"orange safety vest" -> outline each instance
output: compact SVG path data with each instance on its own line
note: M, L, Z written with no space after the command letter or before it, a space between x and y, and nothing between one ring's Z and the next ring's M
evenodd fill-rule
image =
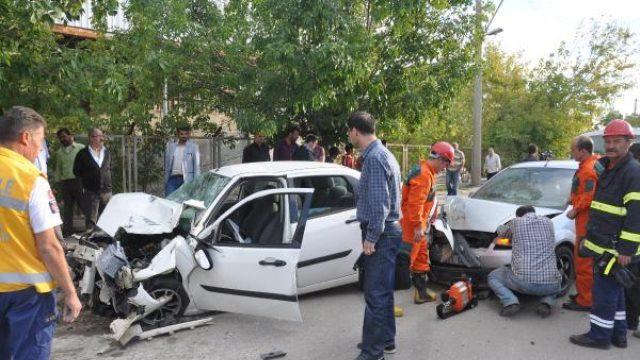
M38 177L43 176L34 165L21 155L7 148L0 147L0 293L18 291L32 286L40 293L50 292L55 288L55 284L40 256L37 248L29 217L29 199Z

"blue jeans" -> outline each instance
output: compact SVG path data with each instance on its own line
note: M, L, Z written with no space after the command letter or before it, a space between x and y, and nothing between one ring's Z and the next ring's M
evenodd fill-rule
M402 231L398 223L386 223L384 231L375 245L375 251L372 255L364 256L363 261L364 280L363 287L366 306L364 317L362 339L362 354L369 358L376 359L382 356L385 345L395 344L395 336L396 330L394 312L394 299L395 263L402 236ZM363 240L367 231L363 230Z
M175 191L182 185L184 181L183 179L184 179L182 175L173 175L169 177L165 186L165 196L168 196Z
M555 299L561 288L561 283L549 284L537 284L527 283L517 278L513 273L510 267L504 266L491 272L488 276L488 284L493 291L500 300L503 306L507 306L520 303L513 291L517 292L521 294L530 295L541 297L540 302L553 306L555 302Z
M49 360L51 344L56 324L57 316L55 302L55 296L51 293L37 293L33 287L18 291L0 293L0 359L27 360Z
M457 191L460 180L460 171L454 171L446 170L446 181L447 191L448 195L457 195Z

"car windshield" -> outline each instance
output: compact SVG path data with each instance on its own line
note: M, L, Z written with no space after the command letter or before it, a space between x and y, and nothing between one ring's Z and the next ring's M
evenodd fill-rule
M477 191L471 198L509 203L519 205L530 205L557 209L561 210L566 207L571 189L572 177L576 170L553 168L509 168L499 173Z
M230 178L211 172L207 172L198 176L191 182L184 184L177 190L168 196L166 199L181 203L191 199L204 202L204 206L208 208L215 199L230 181Z

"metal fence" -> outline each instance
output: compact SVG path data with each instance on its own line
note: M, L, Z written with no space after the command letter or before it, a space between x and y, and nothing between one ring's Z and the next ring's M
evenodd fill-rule
M403 176L406 176L412 166L419 163L420 159L425 159L429 152L430 146L428 145L417 145L395 144L387 144L387 147L396 158L401 167ZM461 174L461 184L465 186L471 184L471 178L469 170L470 163L471 149L464 148L460 148L466 156L466 164ZM438 184L444 184L445 180L444 172L438 175Z
M105 145L110 151L112 158L112 179L114 193L139 191L164 196L164 155L166 144L169 139L164 137L144 136L109 135ZM250 143L250 139L243 138L205 137L194 137L190 138L198 145L200 152L200 168L201 172L228 165L241 163L243 148ZM84 144L88 144L86 136L76 136L76 141Z
M108 135L105 145L111 152L112 160L112 180L114 193L142 191L160 196L164 196L164 155L166 143L169 139L165 137L147 136ZM191 140L198 144L201 156L200 170L202 172L228 165L241 163L243 148L252 142L249 138L226 137L192 137ZM388 148L396 158L401 168L404 177L411 167L427 156L430 146L424 145L387 144ZM467 171L463 171L462 178L462 185L470 183L470 177ZM76 139L79 143L88 144L87 137L77 135ZM444 185L444 177L442 173L438 178L438 184ZM58 146L57 141L51 141L53 152ZM461 149L466 155L470 154L470 149Z

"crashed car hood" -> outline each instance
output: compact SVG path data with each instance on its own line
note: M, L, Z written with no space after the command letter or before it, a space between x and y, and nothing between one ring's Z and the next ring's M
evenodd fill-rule
M486 232L495 232L497 227L505 223L515 217L515 211L521 205L516 205L507 203L468 198L453 197L446 203L445 210L450 227L455 230L464 230ZM536 214L546 216L560 214L562 211L550 208L536 207Z
M127 233L134 234L147 234L152 235L156 234L171 233L178 224L183 207L183 205L178 203L145 193L122 193L112 197L98 220L97 226L113 238L119 227L122 227Z

